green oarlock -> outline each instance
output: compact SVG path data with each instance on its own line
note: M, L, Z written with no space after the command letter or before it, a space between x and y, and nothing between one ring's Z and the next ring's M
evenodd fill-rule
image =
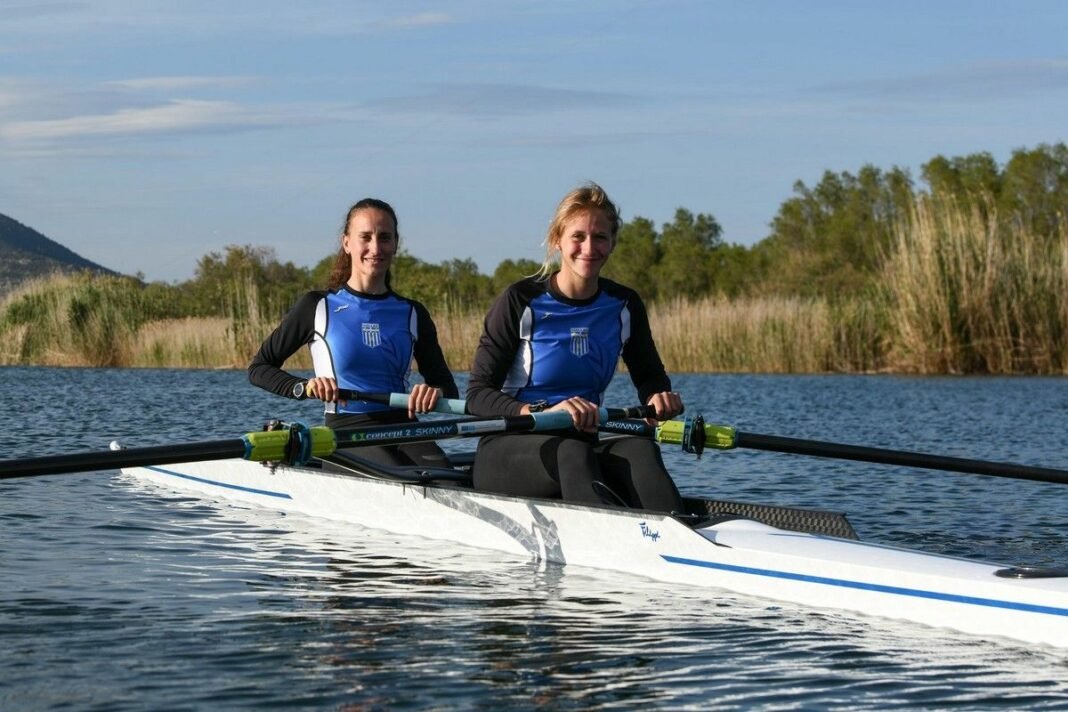
M248 433L243 436L246 450L244 459L258 462L283 461L287 458L287 450L291 434L289 429L269 431L260 431ZM307 431L311 439L311 455L315 457L322 457L332 454L336 449L337 442L333 430L325 426L309 427Z
M705 439L705 446L720 449L730 449L735 446L736 438L736 431L732 426L709 424L704 424ZM686 421L678 420L672 420L661 423L657 428L655 438L659 442L665 444L683 445L686 426Z
M309 429L312 439L311 455L315 457L324 457L333 454L337 448L337 442L334 430L326 426L314 426Z

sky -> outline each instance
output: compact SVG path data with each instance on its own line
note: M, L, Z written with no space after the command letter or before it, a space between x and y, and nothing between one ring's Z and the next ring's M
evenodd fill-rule
M920 166L933 157L989 152L1003 165L1013 150L1068 140L1068 3L1057 0L985 1L603 0L287 1L267 0L0 0L0 211L106 268L168 282L191 278L200 257L231 245L271 246L281 260L308 267L334 252L347 207L364 196L386 199L398 212L402 247L423 261L471 258L489 275L502 259L542 259L544 233L557 202L568 190L590 179L603 185L628 220L641 215L663 225L679 207L716 216L727 242L749 245L769 235L769 223L798 180L814 186L826 170L855 172L865 165L907 168L918 182Z

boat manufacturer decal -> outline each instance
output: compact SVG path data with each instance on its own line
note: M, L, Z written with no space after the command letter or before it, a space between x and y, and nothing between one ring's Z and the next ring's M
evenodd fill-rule
M1068 608L977 597L965 595L863 582L782 571L742 566L666 555L661 555L664 560L671 563L743 574L874 592L879 593L993 608L1068 617Z
M657 530L653 530L645 521L641 521L639 524L643 537L651 540L654 542L659 541L660 535Z
M451 425L432 425L404 426L377 432L355 432L350 435L349 440L353 442L368 442L382 440L389 440L397 438L428 437L432 439L451 435L457 432L456 428Z
M154 466L149 466L144 468L159 473L187 480L234 490L284 499L292 499L291 495L286 493L247 487L199 477Z
M641 434L648 428L647 424L641 420L609 420L604 423L603 427L614 432L625 431L629 431Z

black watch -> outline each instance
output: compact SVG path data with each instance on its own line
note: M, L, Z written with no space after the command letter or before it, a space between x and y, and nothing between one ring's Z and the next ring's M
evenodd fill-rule
M542 412L548 408L550 404L547 400L540 400L528 404L528 409L530 413L538 413Z

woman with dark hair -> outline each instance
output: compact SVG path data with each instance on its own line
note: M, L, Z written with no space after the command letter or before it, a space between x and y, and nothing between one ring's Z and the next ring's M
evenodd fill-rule
M392 207L383 201L367 197L350 207L342 228L339 251L326 290L309 292L300 299L262 345L247 369L251 383L279 395L294 397L294 385L305 384L304 392L325 402L325 425L335 428L414 421L416 413L431 412L440 396L457 397L458 391L439 344L435 326L425 306L391 291L390 268L398 249L398 220ZM418 443L410 445L360 448L359 456L388 465L440 464L444 454L434 443ZM377 403L339 400L339 389L376 393L409 392L408 378L413 357L425 382L411 387L407 414ZM306 344L310 349L316 376L306 381L281 369L284 361Z
M603 503L608 488L631 506L667 512L684 510L679 494L662 461L658 446L647 438L627 437L598 441L598 410L622 356L642 403L654 406L658 420L667 420L682 412L682 399L672 388L652 337L644 304L634 290L598 276L615 246L621 219L617 208L600 186L591 183L570 192L559 204L546 237L546 260L539 272L508 287L490 309L473 363L467 398L468 411L479 416L518 415L545 410L564 410L570 413L576 432L555 434L508 434L482 437L472 471L475 489L522 496L557 497L580 503Z

